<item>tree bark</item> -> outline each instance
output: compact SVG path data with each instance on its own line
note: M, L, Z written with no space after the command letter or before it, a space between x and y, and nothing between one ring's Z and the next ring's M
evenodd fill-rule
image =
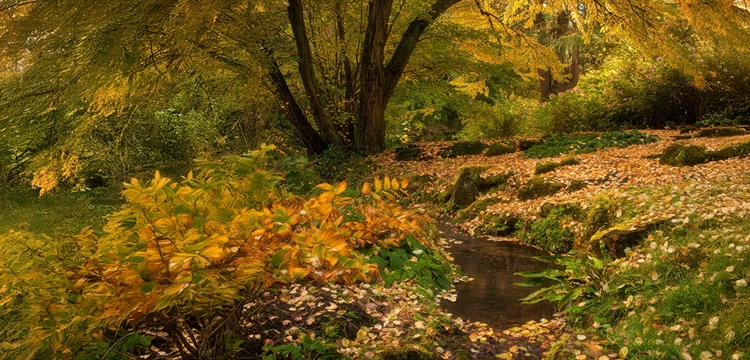
M283 109L286 113L288 119L297 132L300 140L303 145L307 150L309 154L320 154L328 148L328 144L313 127L310 123L295 99L274 56L273 51L265 46L261 46L267 57L268 74L275 88L277 95L282 102Z
M394 91L419 40L431 23L460 0L436 0L431 7L429 13L418 17L409 24L387 65L383 67L386 41L388 34L388 22L394 0L371 0L368 13L368 20L363 47L362 64L360 109L358 115L355 140L358 150L367 153L375 153L382 152L385 148L385 120L384 115L387 104Z
M385 149L385 125L384 114L385 110L384 93L385 76L383 67L388 23L394 0L371 0L369 4L367 25L365 33L361 63L362 68L361 79L360 105L355 132L355 143L358 150L365 153L379 153Z
M313 58L305 25L302 3L302 0L289 0L288 11L288 15L299 58L298 63L299 71L306 95L310 103L310 108L321 135L326 142L332 145L342 145L341 139L337 133L333 123L330 118L326 113L324 106L320 98L317 84L315 78Z

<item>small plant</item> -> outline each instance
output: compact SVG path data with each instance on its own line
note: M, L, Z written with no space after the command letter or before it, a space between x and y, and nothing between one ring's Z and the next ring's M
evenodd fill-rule
M525 272L517 272L516 274L530 279L516 285L533 287L551 283L555 285L548 286L534 292L521 300L528 304L532 304L543 301L557 302L559 310L564 308L569 303L600 296L603 291L605 263L601 260L594 257L578 254L569 255L534 257L540 261L560 266L564 269L549 269Z
M411 238L407 238L406 242L401 247L395 248L381 249L373 248L371 260L384 269L382 275L385 286L389 286L394 282L402 281L408 279L415 279L418 284L425 288L447 290L451 288L453 270L448 262L433 250Z
M326 344L318 338L312 337L307 333L300 337L297 343L289 343L263 348L270 354L264 354L261 359L266 360L287 359L300 360L316 359L320 360L333 359L340 359L341 355L337 352L338 346L334 344Z

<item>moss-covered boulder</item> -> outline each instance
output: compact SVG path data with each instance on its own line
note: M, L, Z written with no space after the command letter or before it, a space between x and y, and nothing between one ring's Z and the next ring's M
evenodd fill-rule
M418 161L429 160L430 158L419 146L415 145L407 145L409 146L401 147L396 149L395 160L398 161Z
M706 162L708 158L705 147L690 145L686 145L679 143L674 143L667 147L662 153L659 159L661 165L678 166L694 166Z
M479 189L478 184L481 182L481 173L485 170L480 167L463 167L460 168L453 186L451 199L458 207L465 207L470 205L476 201L476 198L479 194Z
M625 248L631 248L641 244L643 240L647 237L649 232L666 223L666 219L654 222L642 224L635 226L631 224L621 224L596 233L589 239L590 248L599 255L606 250L611 256L618 257L625 257Z
M450 146L442 149L438 152L438 156L442 158L454 158L459 156L474 155L481 154L487 147L487 145L479 141L459 141Z
M497 156L516 152L515 144L511 142L496 142L492 144L487 150L484 155L488 157Z
M574 157L570 157L558 162L546 162L537 164L535 170L535 174L538 175L546 173L551 172L560 167L576 165L580 164L580 161Z
M474 203L479 195L493 189L497 189L503 186L512 175L512 173L498 174L484 178L480 175L489 167L474 166L476 167L463 167L459 169L457 176L451 191L450 199L457 207L462 208L466 207Z
M523 139L519 140L518 145L520 151L525 151L533 147L533 146L540 145L544 143L544 139Z
M524 201L538 198L552 195L564 188L562 184L554 182L548 182L541 178L532 178L518 190L518 199Z
M708 161L716 161L723 160L735 157L745 157L750 155L750 142L746 142L748 143L743 143L726 147L717 151L707 153Z
M707 137L711 138L722 137L738 136L747 134L747 131L744 129L733 127L718 127L716 128L710 128L701 130L698 134L698 137Z
M459 220L463 220L472 219L478 216L490 206L498 203L502 200L494 196L479 200L477 200L465 209L459 211Z

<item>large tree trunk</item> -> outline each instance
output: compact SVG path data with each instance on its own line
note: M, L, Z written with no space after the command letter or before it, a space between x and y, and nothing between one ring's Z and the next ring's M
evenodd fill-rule
M310 109L318 127L321 135L326 142L333 145L342 145L341 139L338 135L331 119L326 113L324 106L320 98L320 93L315 78L313 58L305 25L302 3L301 0L289 0L288 11L288 15L299 58L298 63L299 71L304 88L310 104Z
M374 0L369 3L368 19L363 46L363 50L361 62L362 69L361 78L360 105L355 132L355 143L358 150L365 153L375 153L382 152L385 148L385 122L384 115L386 103L384 99L384 89L385 75L383 67L388 23L394 0Z
M436 0L431 7L429 13L418 17L409 24L388 64L383 67L389 17L393 4L393 0L371 0L369 5L368 22L363 46L360 107L355 135L355 140L358 150L367 153L375 153L382 152L385 148L385 121L384 114L389 100L392 95L419 40L431 23L460 0Z
M267 56L268 73L277 95L281 102L287 118L295 129L299 137L300 141L307 150L309 154L320 154L328 148L328 144L324 140L312 126L296 101L282 73L271 49L265 46L261 46Z

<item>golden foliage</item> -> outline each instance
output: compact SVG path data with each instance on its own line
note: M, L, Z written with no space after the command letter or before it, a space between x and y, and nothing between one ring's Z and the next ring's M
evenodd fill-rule
M279 282L303 280L349 283L379 279L379 269L356 250L376 245L382 247L400 246L407 236L421 237L423 218L393 203L409 182L388 178L375 180L375 192L365 183L362 197L355 199L340 196L347 187L346 183L318 185L320 193L308 199L295 196L275 186L280 177L264 170L265 154L273 148L267 147L246 157L229 156L220 162L201 161L196 174L191 173L178 183L156 172L150 181L131 180L122 192L128 203L123 209L110 215L101 237L88 228L76 237L63 240L64 246L28 234L14 233L0 237L0 304L15 304L19 295L36 304L25 312L25 324L44 324L21 342L35 345L47 340L55 351L63 349L65 329L75 325L86 325L97 337L107 328L138 323L148 314L202 316L230 307L259 282L266 286ZM75 301L59 295L75 294ZM62 253L63 249L75 249L72 254Z

